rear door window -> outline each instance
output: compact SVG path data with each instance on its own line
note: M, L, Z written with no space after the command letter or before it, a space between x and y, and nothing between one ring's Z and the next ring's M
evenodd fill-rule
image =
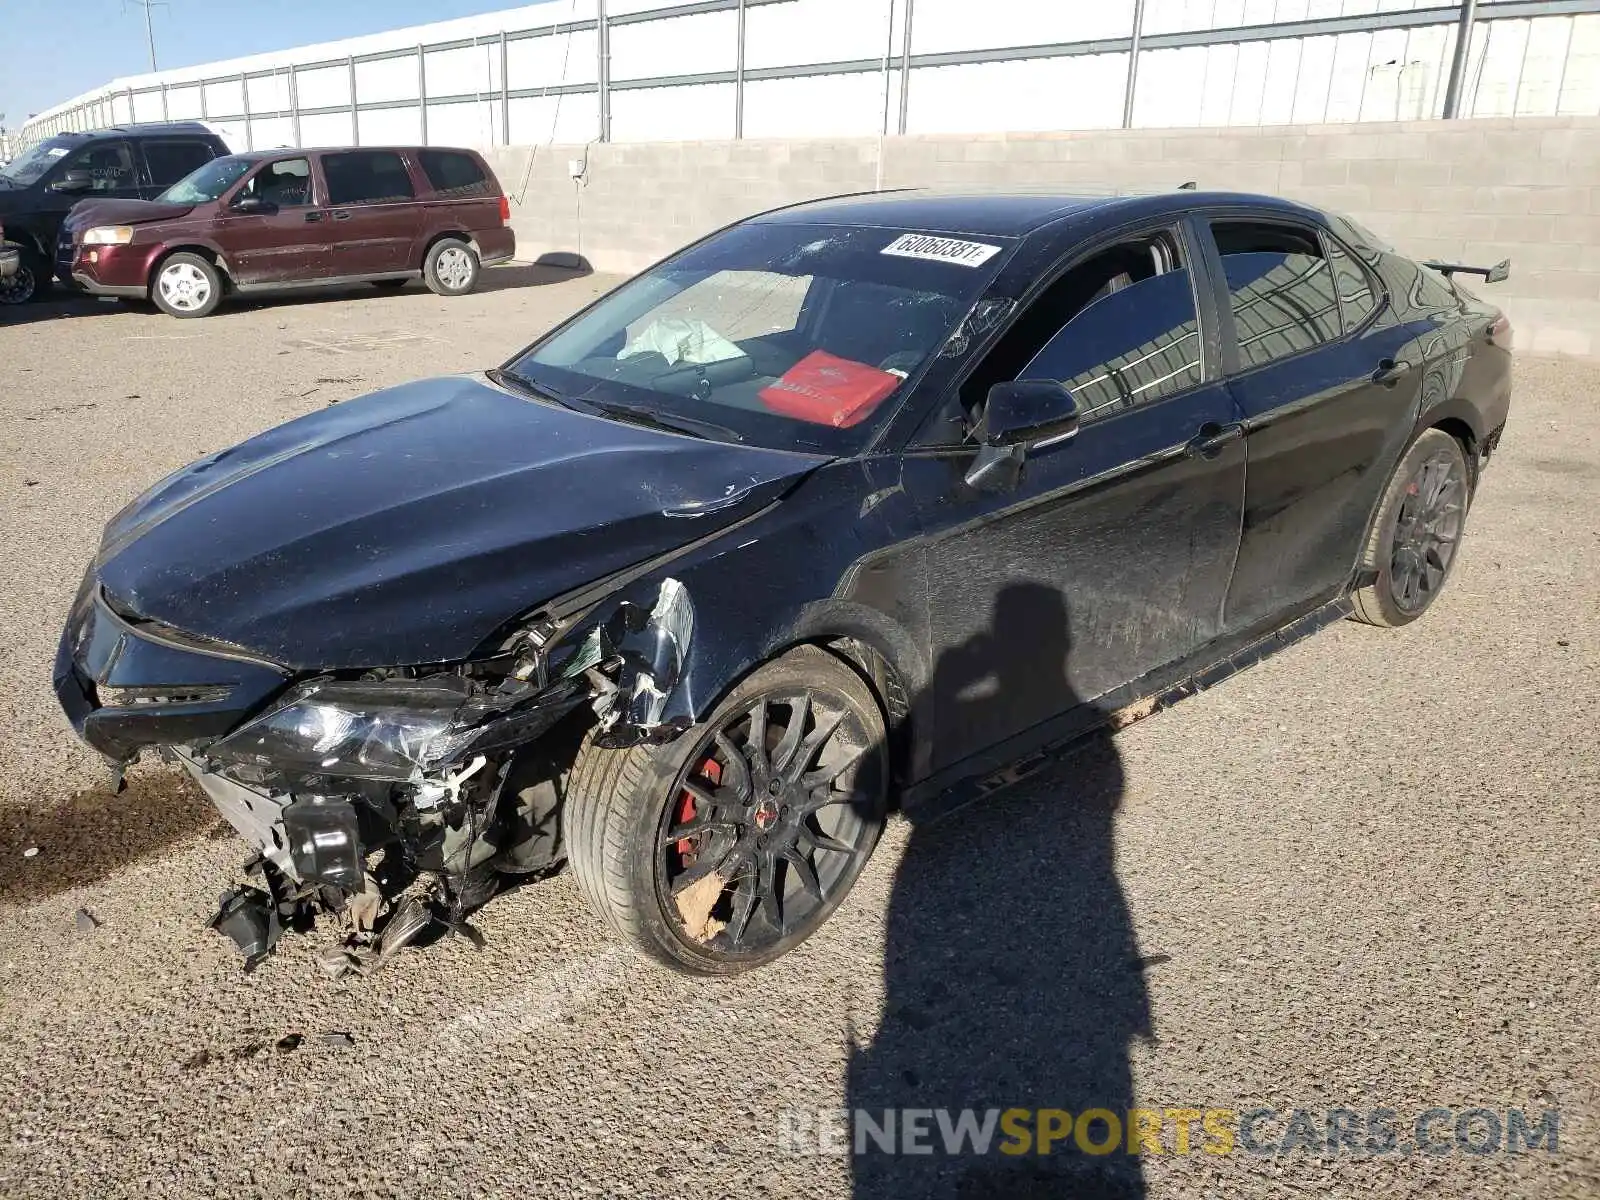
M174 139L170 140L148 140L141 145L149 184L163 189L182 179L211 160L213 155L211 145L197 139Z
M1300 353L1341 337L1342 330L1333 274L1316 233L1302 226L1248 221L1216 221L1211 226L1219 250L1231 303L1242 369L1247 370Z
M393 202L413 199L415 194L410 176L402 157L394 151L351 151L322 155L323 176L327 185L329 206L341 206Z
M442 197L454 198L486 195L490 189L484 171L472 156L461 152L444 150L422 150L418 155L419 162L433 190Z
M1369 272L1337 241L1329 237L1326 241L1327 255L1333 274L1339 308L1346 332L1353 332L1363 324L1377 307L1381 296L1381 290Z

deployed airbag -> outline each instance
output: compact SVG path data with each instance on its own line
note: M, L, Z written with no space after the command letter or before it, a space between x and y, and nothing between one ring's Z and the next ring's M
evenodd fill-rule
M623 359L651 352L660 354L670 366L681 363L707 364L745 357L742 349L697 318L663 317L653 321L641 332L626 343L618 358Z

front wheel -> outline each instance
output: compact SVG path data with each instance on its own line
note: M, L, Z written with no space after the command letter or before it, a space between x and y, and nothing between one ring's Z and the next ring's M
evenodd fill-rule
M10 276L0 280L0 305L20 305L43 295L48 288L52 275L50 267L41 257L24 248L20 254L20 260L17 270Z
M179 318L204 317L215 311L222 298L223 287L220 274L210 261L194 253L180 252L165 259L157 269L151 289L151 298L162 311Z
M446 238L431 246L425 258L423 268L424 279L430 289L438 295L449 296L463 295L472 291L476 284L480 268L478 257L469 245L457 239Z
M703 721L669 744L608 751L586 741L573 768L562 823L570 864L589 905L635 947L675 970L698 975L729 975L770 962L808 938L836 909L859 877L882 831L887 806L888 760L883 716L868 684L847 664L819 647L801 646L752 673Z
M1428 429L1421 434L1398 463L1379 508L1360 567L1374 581L1351 594L1355 618L1386 629L1404 626L1419 617L1439 595L1455 563L1473 486L1461 443L1440 429Z

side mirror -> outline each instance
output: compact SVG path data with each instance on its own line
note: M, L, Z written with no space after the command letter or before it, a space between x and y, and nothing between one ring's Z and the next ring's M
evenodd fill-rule
M92 186L92 178L87 170L69 170L51 184L49 191L72 194L84 192L90 190Z
M1505 258L1490 268L1485 278L1487 283L1493 284L1505 281L1509 278L1510 270L1510 258Z
M1018 485L1028 447L1067 440L1076 434L1080 424L1075 400L1068 388L1053 380L1020 380L993 385L988 394L983 412L973 432L982 446L964 478L971 487L988 491L1008 490Z
M235 199L229 207L236 213L245 215L254 214L263 214L276 211L276 206L259 196L247 195Z

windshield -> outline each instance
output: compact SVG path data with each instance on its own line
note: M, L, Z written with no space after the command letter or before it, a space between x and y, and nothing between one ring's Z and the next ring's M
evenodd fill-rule
M638 277L510 363L505 372L562 402L625 419L651 418L671 428L778 448L845 454L859 450L949 336L999 267L1010 239L950 237L897 229L756 222L730 228Z
M35 182L47 172L56 162L82 143L82 139L70 139L57 137L38 143L0 169L0 178L15 186L27 186Z
M157 198L159 202L192 205L216 200L244 174L252 164L252 159L230 156L212 160L172 185Z

